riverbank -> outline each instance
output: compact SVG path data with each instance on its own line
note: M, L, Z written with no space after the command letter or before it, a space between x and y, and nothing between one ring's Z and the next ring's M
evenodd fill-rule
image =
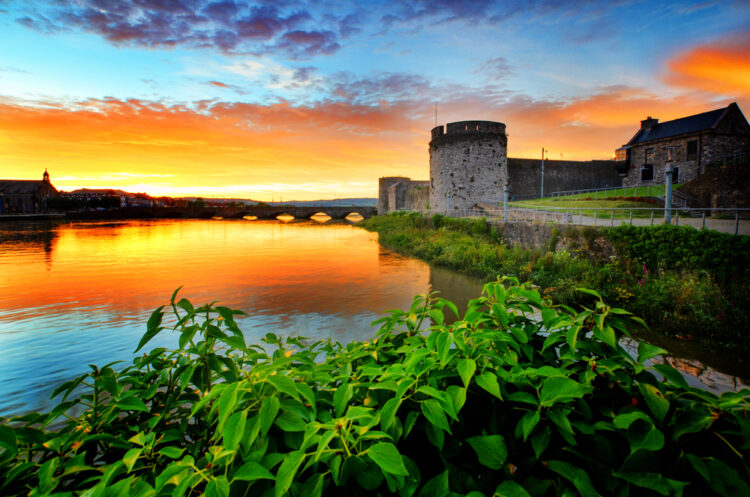
M502 225L494 226L481 219L455 219L436 216L430 218L415 214L372 217L358 225L379 234L379 242L388 248L491 281L501 275L513 276L539 286L543 295L563 304L577 306L591 304L590 296L577 291L580 286L595 289L610 301L644 318L652 330L683 341L692 341L716 351L730 351L740 357L750 352L748 279L750 275L750 238L675 226L636 227L622 226L613 228L571 227L551 230L546 244L535 248L511 245L504 236Z

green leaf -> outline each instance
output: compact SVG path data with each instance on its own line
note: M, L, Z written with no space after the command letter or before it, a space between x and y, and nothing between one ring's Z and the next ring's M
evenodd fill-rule
M437 339L437 350L440 362L444 368L450 351L450 348L453 343L453 338L451 333L447 331L442 331Z
M566 341L573 352L576 348L579 333L581 329L581 326L573 326L566 332Z
M298 432L305 431L307 424L300 415L293 411L283 411L281 415L276 418L275 422L278 427L287 432Z
M334 400L334 404L335 412L337 417L341 417L345 411L346 407L348 403L351 399L353 395L353 389L352 384L346 383L337 388L333 396Z
M419 497L444 497L448 496L450 492L449 483L449 471L447 470L430 479L423 487L420 491Z
M255 462L249 461L236 470L233 476L233 479L245 481L252 481L260 479L267 479L272 480L276 478L268 469Z
M429 422L434 426L450 433L451 431L446 418L444 410L440 403L434 399L429 399L421 402L421 410Z
M596 297L600 300L602 300L602 299L601 295L597 292L593 290L584 288L576 288L577 291L585 293L592 295Z
M528 411L522 418L520 422L522 427L523 438L524 443L539 421L540 419L540 411Z
M57 484L57 479L53 477L60 463L59 458L53 458L44 463L39 469L38 474L40 485L40 489L43 493L47 493L53 490Z
M138 351L160 332L163 328L160 327L163 317L163 311L164 306L160 306L152 313L147 323L147 330L141 339L134 353Z
M659 430L650 422L646 422L641 420L636 420L628 429L627 436L630 443L631 454L640 449L652 451L659 451L664 445L664 434Z
M670 404L661 391L655 385L641 383L639 385L639 389L645 400L648 406L655 418L659 423L663 422L670 408Z
M386 430L392 425L397 411L401 404L401 399L396 397L395 397L388 400L383 406L381 410L380 424L382 429Z
M128 472L132 471L133 468L137 460L144 449L142 448L134 448L127 451L125 455L123 456L122 461L127 469Z
M531 438L531 444L535 454L536 458L539 459L548 446L551 439L551 435L552 431L549 426L544 426L542 430L538 430Z
M393 444L384 442L373 445L367 451L367 455L380 467L383 472L398 475L408 476L408 472L405 467L401 455Z
M323 473L317 473L308 479L303 488L301 494L307 497L321 497L322 495L325 483L325 478Z
M616 428L621 429L628 429L633 422L639 419L643 420L650 424L654 424L653 423L652 419L645 413L641 411L635 411L627 413L618 415L614 418L613 423Z
M666 378L666 379L679 386L688 390L689 386L683 375L677 370L671 366L666 364L654 364L653 368Z
M591 481L587 473L583 470L563 461L553 460L549 460L548 465L549 469L557 473L572 483L582 496L583 497L600 497L600 494L595 490Z
M457 369L460 376L464 385L464 387L468 387L470 381L476 370L476 362L472 359L459 359L457 362Z
M508 450L504 438L500 435L491 435L472 437L466 440L472 447L476 453L481 464L492 469L497 470L501 469L508 455Z
M234 450L237 448L244 433L245 429L247 413L246 411L239 411L232 414L224 424L222 433L224 446L227 450Z
M616 349L617 345L617 341L616 336L614 329L608 325L601 328L595 327L593 331L594 332L594 336L611 347ZM598 314L594 316L602 316Z
M501 400L502 400L502 396L500 392L500 389L496 373L491 372L486 372L482 374L475 377L476 383L482 388L494 396Z
M668 354L668 351L660 347L646 343L647 342L640 342L638 346L638 362L642 363L647 360L659 355Z
M515 482L510 480L506 480L499 485L496 489L493 497L532 497L525 489Z
M559 402L568 402L580 398L589 393L594 389L590 386L584 385L567 377L554 377L546 379L543 383L540 394L540 404L543 406L550 406Z
M17 440L15 432L13 428L9 426L4 425L0 425L0 448L5 448L10 454L15 454L17 447Z
M205 492L205 497L228 497L230 489L228 479L223 475L216 477L212 478L210 482L207 484Z
M164 447L159 450L158 453L159 454L172 459L177 459L182 456L182 455L185 450L184 448L180 448L172 446L168 447Z
M287 376L281 375L269 375L265 379L270 383L275 386L278 391L285 393L290 396L296 399L296 400L300 400L299 393L296 387L295 381L291 378Z
M260 435L265 436L276 417L280 408L280 401L276 396L263 399L259 415L260 419Z
M297 471L304 459L305 455L304 451L297 451L289 453L285 456L276 476L275 495L276 497L280 497L285 494L291 486Z
M665 496L676 495L681 495L683 488L690 483L670 479L664 477L660 474L656 473L621 473L617 472L612 475L624 480L636 486L649 489Z
M122 410L130 410L144 412L150 412L146 405L143 401L135 397L131 396L132 397L127 397L120 400L115 404Z

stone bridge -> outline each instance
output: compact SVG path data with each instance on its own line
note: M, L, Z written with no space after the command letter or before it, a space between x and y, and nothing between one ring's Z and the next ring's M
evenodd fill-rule
M334 219L343 219L351 213L356 213L365 218L369 218L377 213L377 208L373 206L345 206L323 207L316 206L310 207L280 206L253 206L242 209L237 209L242 212L236 217L249 216L256 216L260 219L273 219L282 214L287 214L299 219L304 219L312 217L315 213L324 213Z

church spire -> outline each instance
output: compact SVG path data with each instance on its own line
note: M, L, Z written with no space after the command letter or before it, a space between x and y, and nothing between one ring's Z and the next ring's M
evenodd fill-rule
M43 176L43 180L45 183L49 183L49 172L48 174L46 167Z

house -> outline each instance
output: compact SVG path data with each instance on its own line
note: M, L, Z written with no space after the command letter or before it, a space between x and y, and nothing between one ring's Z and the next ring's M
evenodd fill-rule
M46 211L48 199L58 197L58 190L51 184L48 173L45 169L42 180L0 180L0 214L26 214Z
M750 126L736 103L732 103L726 107L699 114L661 123L656 119L649 116L641 122L641 126L628 143L616 150L615 159L619 173L623 178L623 186L628 187L664 183L666 172L671 164L673 171L672 182L677 183L685 183L694 179L704 172L706 167L722 162L750 149Z

